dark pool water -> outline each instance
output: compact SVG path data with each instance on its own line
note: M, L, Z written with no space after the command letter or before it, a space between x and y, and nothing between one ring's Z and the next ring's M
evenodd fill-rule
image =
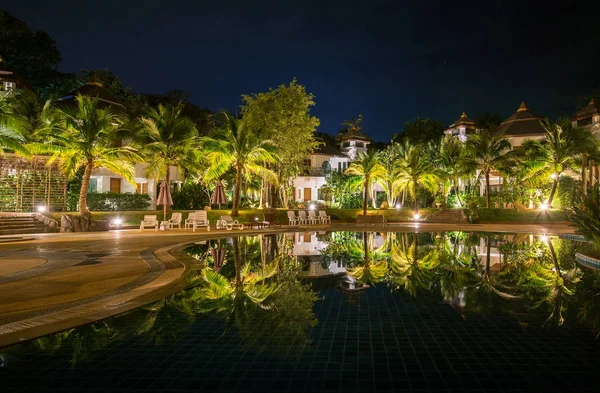
M598 272L580 267L573 261L578 243L537 236L454 233L395 234L391 233L348 233L322 234L310 233L225 239L190 246L188 252L199 259L193 287L147 307L97 323L0 350L0 374L2 391L71 392L180 391L317 392L466 391L597 392L600 380L600 342L596 337L600 314L600 278Z

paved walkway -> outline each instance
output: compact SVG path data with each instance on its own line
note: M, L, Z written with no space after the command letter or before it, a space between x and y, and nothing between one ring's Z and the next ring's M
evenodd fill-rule
M201 230L194 233L189 230L155 231L126 230L96 233L27 235L23 240L15 236L0 238L0 347L90 322L123 312L159 299L186 286L185 276L193 259L181 253L181 248L192 242L213 237L291 230L285 227L277 230L212 231L208 232ZM295 228L303 231L316 230L441 231L463 230L478 231L540 233L555 234L573 232L566 224L532 225L517 225L495 224L462 226L442 224L423 224L403 223L384 227L341 224Z

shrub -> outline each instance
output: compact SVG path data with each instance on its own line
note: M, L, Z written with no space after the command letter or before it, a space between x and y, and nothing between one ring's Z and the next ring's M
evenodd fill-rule
M205 187L203 185L194 183L185 183L180 190L177 190L172 193L173 204L173 209L192 210L200 210L210 203L208 194ZM221 208L227 207L227 204L222 204Z
M569 216L578 234L582 235L593 242L596 248L600 248L600 189L597 183L588 194L582 197L580 202L575 206L573 208L573 213Z
M146 194L122 193L115 193L108 192L104 193L88 193L87 200L88 209L91 211L130 211L147 209L150 204L150 197Z
M388 209L389 207L388 203L387 201L383 201L379 206L380 209Z

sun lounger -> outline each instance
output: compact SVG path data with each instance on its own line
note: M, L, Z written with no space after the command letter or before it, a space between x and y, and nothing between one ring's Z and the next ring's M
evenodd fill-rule
M220 218L221 224L221 228L226 228L224 229L230 230L234 229L234 228L242 230L244 229L244 225L238 222L240 221L236 220L233 220L231 216L221 216Z
M159 223L156 215L145 215L143 220L141 221L140 226L140 231L146 228L150 228L154 227L154 231L158 231L159 227Z

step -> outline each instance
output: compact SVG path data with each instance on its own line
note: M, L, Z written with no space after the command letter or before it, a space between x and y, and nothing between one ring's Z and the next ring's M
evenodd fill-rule
M4 225L0 223L0 230L19 229L19 228L26 229L45 229L46 227L43 223L28 224L8 225Z
M23 229L22 228L20 229L14 229L6 230L0 229L0 235L5 235L26 234L33 234L46 233L45 229L40 230L38 229L31 229L27 228Z

